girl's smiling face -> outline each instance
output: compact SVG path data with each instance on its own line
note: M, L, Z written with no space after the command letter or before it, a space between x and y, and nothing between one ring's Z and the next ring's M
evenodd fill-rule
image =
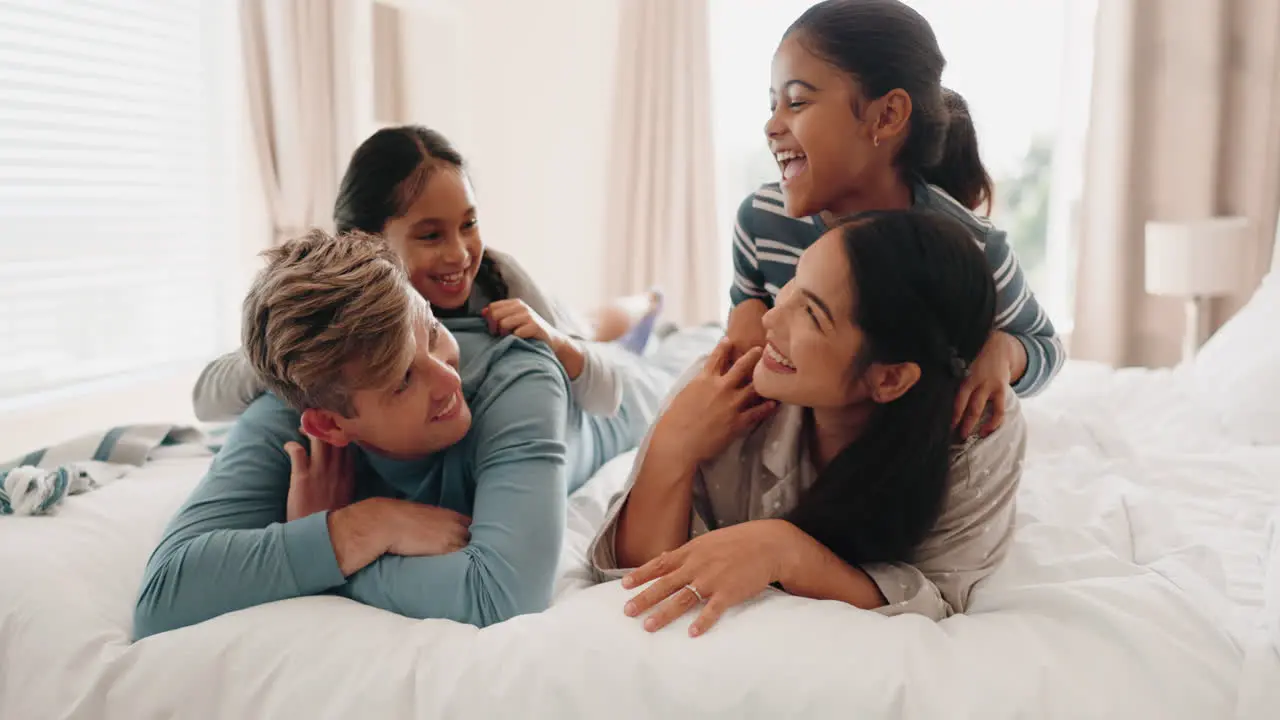
M403 215L389 220L382 233L405 264L414 287L434 308L456 309L466 304L480 266L484 245L480 236L474 195L469 181L461 170L444 164L430 169L421 190Z
M788 33L773 58L770 95L771 115L765 127L767 140L780 169L786 213L794 217L803 217L829 211L837 215L847 215L869 209L907 208L910 204L910 194L896 160L909 135L913 108L910 96L904 89L891 87L876 97L870 97L855 75L814 53L807 43L804 29Z
M794 31L784 39L773 59L770 95L771 115L764 129L769 145L780 168L786 211L794 217L804 217L829 209L834 211L840 199L856 192L861 180L875 164L874 123L860 119L855 111L864 102L856 85L848 75L812 53L801 43L802 33ZM871 112L862 112L863 119L877 117Z

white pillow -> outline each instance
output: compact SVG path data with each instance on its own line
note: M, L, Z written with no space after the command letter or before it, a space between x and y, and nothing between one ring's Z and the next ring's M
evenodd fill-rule
M1280 445L1280 273L1274 272L1267 276L1248 303L1208 340L1192 362L1192 375L1199 404L1219 419L1227 434L1240 442L1263 445Z

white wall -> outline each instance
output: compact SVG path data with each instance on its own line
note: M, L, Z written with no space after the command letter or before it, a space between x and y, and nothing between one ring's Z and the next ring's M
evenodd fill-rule
M487 243L514 254L539 283L565 301L580 306L594 305L608 294L602 280L606 235L607 168L612 114L619 6L617 0L437 0L400 3L407 11L405 43L410 120L440 129L456 144L470 163L477 191L482 233Z
M33 450L120 425L136 423L164 423L195 424L190 395L200 368L194 364L166 368L134 376L119 377L41 394L0 406L0 462L13 460Z

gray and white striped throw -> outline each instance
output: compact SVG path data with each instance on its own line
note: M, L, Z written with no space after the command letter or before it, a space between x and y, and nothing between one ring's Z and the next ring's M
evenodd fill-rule
M0 463L0 515L42 515L51 513L65 497L93 490L124 475L132 468L144 465L157 449L168 446L193 445L214 452L217 447L210 435L197 428L170 424L140 424L112 428L104 432L91 433L63 443L40 449L6 463Z

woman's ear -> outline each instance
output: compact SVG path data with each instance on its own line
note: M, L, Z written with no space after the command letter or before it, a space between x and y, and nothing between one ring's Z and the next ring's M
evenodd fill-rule
M916 363L910 362L905 362L894 364L873 364L868 370L866 378L871 399L877 403L884 404L896 400L906 393L919 379L921 375L920 367Z
M309 409L303 412L301 418L301 431L309 437L317 439L336 447L342 447L347 445L355 439L344 428L343 419L337 414L329 410Z

